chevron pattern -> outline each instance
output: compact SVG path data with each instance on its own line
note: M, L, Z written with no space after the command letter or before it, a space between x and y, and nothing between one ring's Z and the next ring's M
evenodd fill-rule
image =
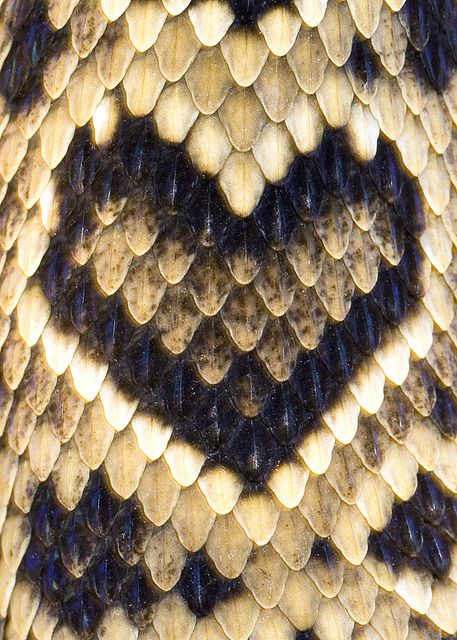
M457 268L456 247L457 6L453 0L246 0L3 0L0 4L0 576L0 638L18 640L454 640L457 633Z

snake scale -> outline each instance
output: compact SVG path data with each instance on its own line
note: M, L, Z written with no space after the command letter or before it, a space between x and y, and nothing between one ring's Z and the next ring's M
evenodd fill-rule
M0 0L0 638L7 640L447 640L457 638L457 7L454 0Z

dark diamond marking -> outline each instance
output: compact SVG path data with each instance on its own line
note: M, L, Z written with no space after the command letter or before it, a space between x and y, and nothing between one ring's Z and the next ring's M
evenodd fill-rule
M423 213L415 184L403 173L389 144L381 139L375 159L365 167L353 159L341 132L326 131L322 144L310 155L296 157L284 182L268 186L251 216L243 220L229 213L213 181L196 174L183 148L158 141L149 120L124 118L108 161L100 162L99 153L90 143L86 127L78 134L59 170L61 192L65 202L72 202L71 211L52 241L37 274L64 330L68 323L79 331L95 354L100 353L110 362L110 378L174 425L173 438L184 438L202 448L211 464L222 461L259 487L279 461L294 455L294 444L311 429L318 427L321 414L333 404L366 355L375 352L386 327L399 324L414 309L417 298L424 294L421 278L422 255L416 238L423 229ZM122 208L139 207L155 232L154 251L159 258L171 233L199 263L209 246L232 268L236 261L250 260L255 273L269 258L272 249L281 261L296 224L310 225L320 216L331 215L333 198L342 199L349 208L361 207L388 217L388 230L403 256L397 268L381 263L377 284L369 294L355 296L344 324L326 324L319 347L309 352L300 348L290 380L279 383L269 374L256 352L240 353L231 342L221 321L217 326L218 338L229 347L234 358L223 381L209 386L199 375L193 356L193 344L177 357L165 349L154 321L139 328L128 315L122 295L117 293L104 300L94 284L90 265L78 266L73 259L74 252L92 247L100 231L93 207L120 217ZM450 423L448 403L440 402L433 416L445 430ZM202 338L214 326L204 318L196 335ZM168 291L161 304L174 304ZM293 399L290 409L285 410L283 398ZM189 295L189 313L197 312ZM83 162L88 166L85 173L77 168ZM97 524L87 524L98 536ZM97 184L98 201L91 195ZM114 181L114 170L121 178ZM137 185L132 193L129 183Z

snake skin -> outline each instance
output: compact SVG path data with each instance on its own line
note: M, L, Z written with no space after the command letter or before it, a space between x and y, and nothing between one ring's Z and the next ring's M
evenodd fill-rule
M0 638L8 640L446 640L457 639L457 103L457 3L447 0L0 0Z

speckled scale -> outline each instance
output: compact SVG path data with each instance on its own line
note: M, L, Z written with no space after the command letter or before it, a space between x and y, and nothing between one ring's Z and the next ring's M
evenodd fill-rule
M247 417L254 417L261 411L270 385L269 380L263 368L255 355L249 353L240 355L232 364L227 377L227 388L234 402L241 413Z
M69 166L68 173L69 183L76 194L80 195L91 185L95 178L96 174L100 167L100 155L97 149L91 142L89 134L84 128L77 133L73 142L72 156L72 160Z
M137 563L144 553L151 534L152 530L142 513L141 506L129 500L126 504L122 505L116 516L112 529L112 534L120 557L128 564L132 566Z
M0 11L0 193L0 308L0 338L4 383L0 404L0 518L2 558L0 565L0 626L10 638L158 639L307 640L442 640L455 634L455 542L457 538L454 349L452 234L452 149L446 150L455 113L456 11L454 0L349 0L347 7L334 2L172 1L51 0L47 3L5 0ZM214 67L215 79L204 71L223 55L225 63ZM62 129L48 127L57 111ZM115 48L110 58L105 31ZM267 78L282 90L276 97Z
M41 571L41 588L44 594L51 603L57 604L61 599L71 581L71 574L65 568L61 560L59 552L56 547L52 547L45 556Z
M382 209L377 201L377 191L374 183L367 168L361 168L357 167L351 175L347 185L346 193L344 195L344 201L349 210L354 221L362 230L369 230L379 210Z
M431 417L441 432L446 436L452 438L456 436L456 426L457 406L455 398L448 390L444 389L437 385L436 388L436 401L432 412Z
M93 253L102 230L100 218L96 215L90 190L87 190L78 200L72 213L65 222L65 230L68 241L68 252L73 260L85 265Z
M123 164L116 158L110 158L101 164L94 181L93 189L95 205L95 210L102 221L106 223L111 223L119 214L125 204L130 191L130 185L125 175Z
M263 262L264 254L263 248L264 242L262 235L252 217L247 219L232 218L224 229L224 233L220 241L220 248L222 255L235 279L242 284L246 284L252 281L259 271Z
M89 530L85 521L84 516L81 512L77 511L72 513L70 517L66 518L59 535L59 548L62 561L67 570L76 578L80 578L85 572L95 552L97 545L97 541L95 535Z
M185 214L198 241L204 246L214 246L217 241L224 236L224 232L230 220L230 216L224 205L216 186L212 180L202 180L198 182L184 207Z
M130 568L126 578L121 587L120 599L124 606L127 614L132 623L138 628L142 628L152 620L155 606L159 597L147 570L142 563L137 563L134 567Z
M36 495L32 509L34 532L39 541L47 547L48 547L54 542L56 534L62 521L63 511L56 499L51 487L43 487L44 491L39 491Z
M104 536L111 528L120 506L119 502L112 493L102 472L98 472L93 475L84 495L81 502L83 512L85 515L87 524L91 531L99 537Z
M277 384L270 394L262 410L262 416L265 423L273 435L282 445L287 446L293 445L299 436L306 432L307 425L312 426L312 414L306 412L301 403L289 384Z

